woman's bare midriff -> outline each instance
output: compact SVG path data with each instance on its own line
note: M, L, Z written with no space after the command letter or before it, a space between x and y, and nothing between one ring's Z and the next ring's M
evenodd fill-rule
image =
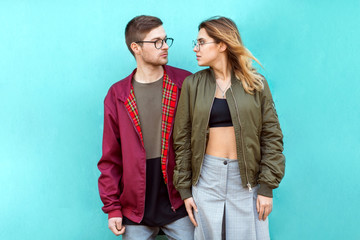
M206 149L206 154L218 157L226 158L231 159L237 159L236 144L236 140L235 136L234 127L214 127L209 129L209 138Z

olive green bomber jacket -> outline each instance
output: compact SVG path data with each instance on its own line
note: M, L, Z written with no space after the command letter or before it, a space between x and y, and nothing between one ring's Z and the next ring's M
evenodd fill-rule
M252 95L245 92L240 81L232 73L231 86L226 92L226 98L228 103L235 132L237 153L241 179L243 187L248 187L250 191L259 184L258 194L272 198L272 189L277 188L284 175L285 163L285 158L283 154L283 137L267 80L263 80L264 88L261 92L257 91ZM183 199L191 197L191 186L197 184L200 174L208 137L209 130L208 123L216 89L216 80L212 69L208 68L187 77L184 81L174 123L174 148L176 156L176 164L174 172L174 184Z

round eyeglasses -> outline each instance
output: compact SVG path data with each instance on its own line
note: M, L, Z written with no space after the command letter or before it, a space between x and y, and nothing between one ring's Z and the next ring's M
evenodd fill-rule
M192 41L193 43L193 48L195 47L197 51L200 51L200 46L207 44L214 43L218 43L216 42L206 42L194 40Z
M163 39L159 39L155 41L137 41L134 43L153 43L156 49L161 49L163 46L164 42L169 46L167 47L171 47L173 43L174 39L172 38L167 38Z

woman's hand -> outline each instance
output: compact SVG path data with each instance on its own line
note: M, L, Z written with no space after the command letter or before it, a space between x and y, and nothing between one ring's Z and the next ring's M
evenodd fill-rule
M186 210L191 221L196 228L198 226L196 221L194 217L193 210L193 209L197 212L198 212L197 207L192 197L185 199L184 201L186 209Z
M264 222L270 213L271 213L273 204L273 199L269 197L261 196L263 195L258 195L257 198L257 204L256 202L257 211L259 215L259 220L264 220Z

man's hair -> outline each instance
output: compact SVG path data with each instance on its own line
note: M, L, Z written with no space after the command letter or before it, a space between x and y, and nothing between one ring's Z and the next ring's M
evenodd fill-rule
M163 23L159 18L152 16L141 15L141 16L134 17L132 20L130 20L125 29L125 38L127 46L132 55L135 55L130 47L131 43L138 41L142 41L145 37L151 30L160 26L164 24Z

